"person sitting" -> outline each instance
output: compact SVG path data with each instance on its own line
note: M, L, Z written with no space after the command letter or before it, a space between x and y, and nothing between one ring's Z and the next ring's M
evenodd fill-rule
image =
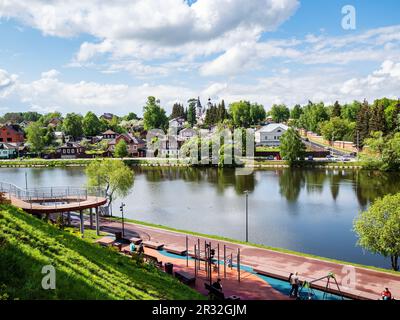
M217 281L212 284L212 287L222 292L222 286L221 281L223 281L219 278L218 277Z
M392 300L392 295L388 288L384 288L386 289L382 292L381 297L382 295L382 300L388 301L386 300Z
M143 244L140 244L138 248L138 254L143 254L144 252L144 248Z
M136 248L134 243L130 243L129 250L130 248L130 253L133 254L135 252Z

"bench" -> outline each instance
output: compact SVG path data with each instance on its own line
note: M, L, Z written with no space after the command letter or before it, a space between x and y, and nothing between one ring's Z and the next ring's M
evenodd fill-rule
M150 241L145 241L143 242L142 242L145 247L157 250L161 250L164 246L164 244L156 242Z
M143 256L144 261L147 261L146 262L155 266L158 268L162 268L162 261L159 261L157 258L147 254L143 254L142 256Z
M96 243L100 244L102 246L112 246L114 243L115 241L116 240L110 237L103 237L103 238L96 240Z
M205 283L205 289L209 291L209 294L208 294L211 300L225 300L225 296L223 292L215 288L207 283Z
M174 247L164 247L164 250L170 253L175 254L181 256L186 256L187 251L184 249L182 249Z
M182 271L176 271L175 274L175 276L178 280L187 285L194 285L196 280L196 279L192 274Z

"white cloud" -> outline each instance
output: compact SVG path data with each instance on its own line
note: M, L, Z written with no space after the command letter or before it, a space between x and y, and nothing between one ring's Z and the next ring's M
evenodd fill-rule
M344 83L340 90L341 93L346 95L358 97L359 100L363 96L371 100L375 97L399 98L400 86L400 62L396 62L389 60L387 60L382 63L380 68L365 77L359 78L353 78L345 82Z
M40 30L46 35L69 37L85 34L94 36L97 41L83 42L72 66L84 65L98 56L106 55L114 59L127 58L141 62L159 58L176 60L176 55L189 59L200 56L208 56L212 54L223 54L222 60L228 60L239 66L244 59L244 54L239 52L235 47L238 43L256 42L264 32L272 31L290 17L299 7L299 0L198 0L190 6L183 0L118 0L114 1L90 0L81 1L69 0L10 0L1 2L0 17L14 18L29 26ZM212 73L213 68L220 73L216 65L204 69L205 74ZM133 72L143 73L142 68L133 68ZM222 64L218 60L215 65Z
M0 98L5 97L12 91L14 85L16 80L17 80L17 76L13 74L9 74L6 70L0 69Z
M92 82L81 81L76 83L72 83L61 81L58 77L59 73L55 70L42 73L40 79L27 83L16 81L13 86L13 91L6 97L0 96L2 102L7 104L16 103L24 105L31 110L41 112L47 112L58 110L64 113L73 112L84 113L90 110L98 113L109 112L120 114L125 114L130 111L140 114L148 96L154 95L161 100L164 107L169 111L173 104L179 99L183 102L196 95L194 91L185 87L166 85L157 85L145 84L138 86L130 86L123 84L103 84Z

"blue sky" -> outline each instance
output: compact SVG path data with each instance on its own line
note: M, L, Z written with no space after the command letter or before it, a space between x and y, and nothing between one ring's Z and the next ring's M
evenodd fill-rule
M15 0L0 5L0 112L35 110L41 112L58 111L83 113L93 109L96 113L111 112L125 114L132 111L141 114L147 96L153 95L161 99L162 105L169 110L175 101L186 102L189 98L200 96L204 101L210 97L215 101L224 99L228 102L244 99L263 103L267 110L275 103L284 103L290 106L310 100L331 103L337 100L344 102L366 98L370 100L384 96L399 97L400 87L400 2L395 0L372 1L266 0L247 1L243 0L198 0L188 4L181 0L118 0L111 3L98 0L75 1ZM356 10L356 30L343 30L342 25L342 8L351 4Z

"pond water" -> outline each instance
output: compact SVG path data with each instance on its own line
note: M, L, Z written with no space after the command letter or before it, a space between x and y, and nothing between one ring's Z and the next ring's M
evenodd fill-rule
M260 170L245 176L235 175L234 169L164 168L136 168L135 173L135 183L129 195L124 199L117 199L114 204L114 215L119 215L119 206L122 200L126 205L125 216L130 218L172 227L244 240L245 236L245 190L249 191L249 241L274 247L278 247L346 261L390 268L390 260L367 252L356 246L357 237L352 230L353 221L360 211L366 209L373 200L386 194L400 192L400 175L369 171L298 169ZM1 168L0 173L0 181L13 183L21 187L25 187L25 171L28 177L28 186L82 186L87 182L83 168Z

